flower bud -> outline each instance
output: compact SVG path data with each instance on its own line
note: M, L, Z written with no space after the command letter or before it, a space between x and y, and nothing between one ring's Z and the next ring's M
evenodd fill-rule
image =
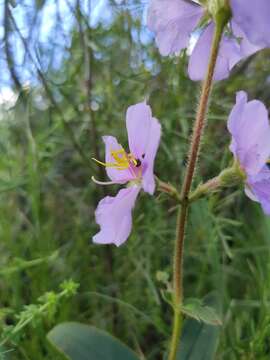
M233 166L222 171L219 176L220 180L220 183L222 187L229 187L240 184L244 182L246 178L246 176L245 172L241 169L240 164L236 161Z

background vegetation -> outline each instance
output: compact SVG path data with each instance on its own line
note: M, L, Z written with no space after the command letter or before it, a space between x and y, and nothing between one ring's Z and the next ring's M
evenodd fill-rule
M156 163L156 173L161 179L179 185L183 174L192 121L196 108L199 85L190 81L186 73L187 54L172 58L161 58L146 27L143 14L146 3L139 1L110 1L101 6L101 2L76 0L5 0L1 6L3 10L1 33L1 93L13 95L11 100L2 97L0 129L0 293L1 355L3 359L20 360L54 360L58 357L46 341L46 334L57 322L74 320L95 325L113 333L149 360L161 359L170 333L171 312L161 295L162 285L156 275L159 270L171 274L171 262L176 214L174 204L161 195L153 197L141 194L134 213L134 228L128 242L120 248L93 245L90 238L98 229L94 219L94 211L98 201L105 194L116 194L117 188L101 188L90 182L91 175L104 179L104 171L91 161L91 157L102 158L104 153L101 136L105 134L115 135L126 145L125 112L128 106L146 98L162 124L163 136ZM216 289L222 302L223 322L217 359L269 360L270 314L270 220L264 216L258 205L248 200L239 188L196 203L192 208L186 246L185 269L185 292L188 297L202 297ZM270 53L266 50L239 65L228 80L216 84L199 168L197 172L197 182L215 175L231 162L226 121L237 90L245 89L252 98L258 98L270 106ZM80 288L70 282L71 278Z

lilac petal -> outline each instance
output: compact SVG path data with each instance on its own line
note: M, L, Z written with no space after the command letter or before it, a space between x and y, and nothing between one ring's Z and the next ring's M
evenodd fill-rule
M236 95L236 103L232 109L230 115L229 114L228 124L227 124L229 132L233 135L239 132L240 132L242 125L243 125L241 121L243 120L243 112L248 99L245 91L238 91Z
M264 166L270 155L270 128L267 110L262 102L255 100L247 102L247 96L245 92L237 92L236 104L231 111L228 122L228 128L232 136L232 142L230 149L248 175L256 175Z
M182 0L151 0L147 16L147 25L151 31L156 32L156 42L160 52L164 56L178 52L187 47L191 33L197 25L203 13L203 8L197 4Z
M127 111L126 118L126 124L128 135L129 148L131 153L135 156L135 158L141 159L142 155L145 154L147 146L149 141L151 129L152 119L152 112L150 107L144 102L134 105L129 107Z
M117 246L119 246L125 242L129 236L131 231L132 225L132 210L135 204L138 195L140 190L140 186L133 186L123 189L121 189L115 197L108 196L102 199L99 203L95 213L96 218L96 222L100 225L101 229L93 238L93 243L106 244L114 244Z
M231 23L234 36L240 39L240 50L242 58L248 57L249 56L255 53L263 48L262 46L255 45L249 41L245 34L239 26L232 20L232 22Z
M265 214L270 215L270 171L269 169L266 165L258 174L254 176L248 177L246 189L246 192L247 196L256 201L260 203L265 213Z
M190 57L188 69L189 76L192 80L197 81L205 79L210 55L211 47L212 42L214 34L214 24L215 23L211 22L202 33L195 46ZM236 40L237 39L229 38L224 35L221 41L216 65L214 75L214 81L223 80L229 76L230 71L237 62L241 60L242 56L240 52L240 48Z
M134 175L131 173L129 169L123 170L116 169L111 167L106 167L106 171L109 178L116 183L122 184L134 179ZM109 136L104 136L102 137L104 144L105 142L105 162L108 163L115 163L115 161L111 154L111 151L123 150L122 146L118 143L115 137Z
M154 170L154 163L159 144L161 135L161 127L157 119L153 118L151 120L151 126L149 136L149 140L147 146L145 150L145 156L143 160L143 166L144 166L142 179L142 183L144 191L149 193L149 194L153 195L155 189Z
M231 0L231 6L233 14L233 19L239 26L246 35L248 37L249 41L256 45L264 47L270 47L270 20L270 0L262 0L250 1L250 3L246 0Z
M128 137L130 151L135 158L140 160L142 164L143 178L143 187L146 192L153 194L155 186L153 169L156 153L159 145L161 133L161 127L157 119L153 118L150 106L149 106L144 102L129 107L127 111L126 122Z

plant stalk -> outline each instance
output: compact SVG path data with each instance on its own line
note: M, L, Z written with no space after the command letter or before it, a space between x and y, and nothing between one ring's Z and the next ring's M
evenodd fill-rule
M173 298L174 311L173 330L168 360L175 360L180 341L183 319L181 311L181 306L183 302L183 258L185 231L188 214L189 201L188 199L197 163L204 129L206 122L206 118L213 81L213 76L218 55L219 47L223 32L224 27L226 22L222 21L217 21L213 38L209 62L206 77L202 85L202 89L198 108L196 118L193 129L193 133L189 153L189 159L181 192L181 196L182 202L180 210L179 208L176 230L176 237L174 254L173 275L173 287L174 291Z

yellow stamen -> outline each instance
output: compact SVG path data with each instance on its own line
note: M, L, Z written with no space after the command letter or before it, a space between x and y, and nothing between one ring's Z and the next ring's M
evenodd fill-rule
M123 150L125 149L122 149L118 150L114 150L116 151L111 150L110 152L112 157L115 161L115 163L111 162L102 162L94 158L92 158L92 160L105 167L116 168L114 169L121 170L125 170L129 168L130 164L131 163L132 163L136 166L137 165L137 161L136 160L132 154L128 154Z
M128 154L128 156L130 160L134 165L135 166L137 166L138 161L137 163L137 161L132 154Z

